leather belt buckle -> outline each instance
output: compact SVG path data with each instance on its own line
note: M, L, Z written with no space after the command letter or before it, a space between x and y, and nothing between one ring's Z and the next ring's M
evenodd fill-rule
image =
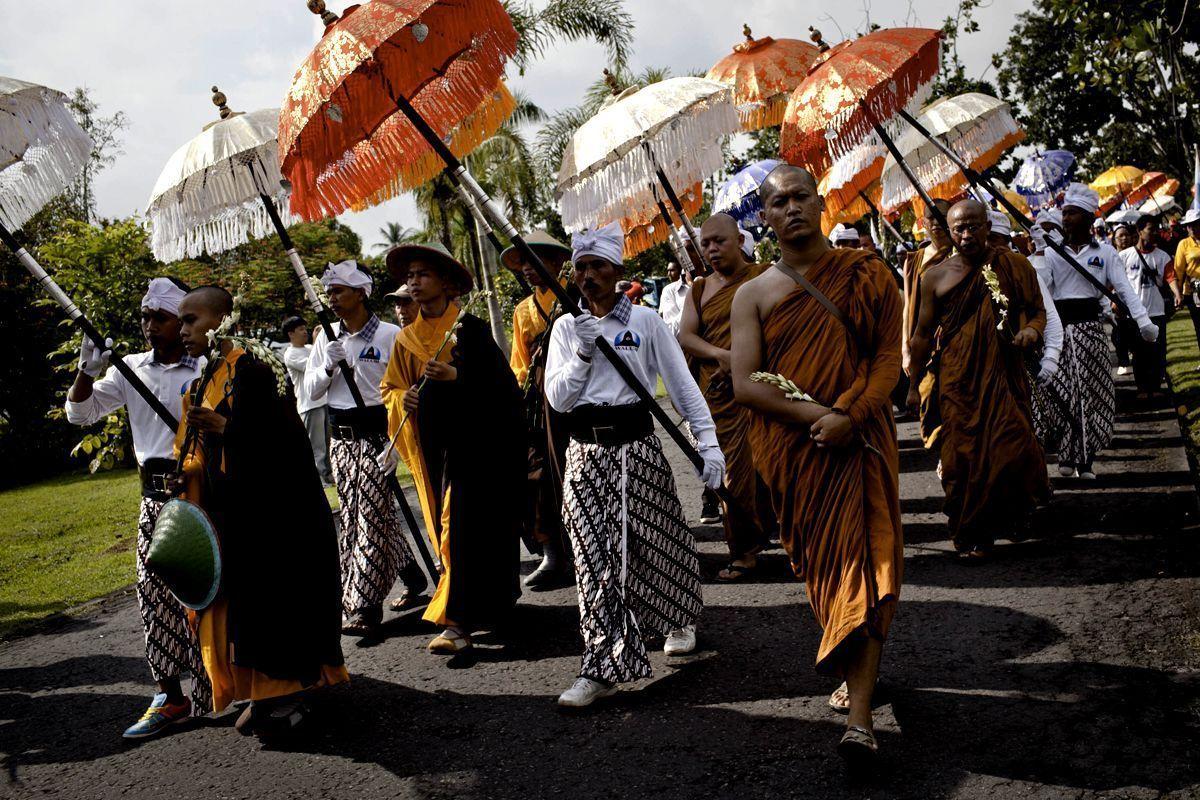
M336 434L337 438L353 440L358 438L355 429L349 425L336 425L333 429Z
M150 477L150 487L152 491L158 492L164 494L169 494L167 476L166 474L152 474Z
M601 444L611 439L615 433L617 427L609 425L610 426L594 426L591 428L594 443Z

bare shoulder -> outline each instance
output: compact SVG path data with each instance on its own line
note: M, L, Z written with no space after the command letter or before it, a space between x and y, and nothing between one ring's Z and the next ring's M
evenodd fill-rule
M734 301L735 309L752 306L758 319L765 319L777 303L795 288L795 283L778 269L767 266L759 275L742 283L736 292Z

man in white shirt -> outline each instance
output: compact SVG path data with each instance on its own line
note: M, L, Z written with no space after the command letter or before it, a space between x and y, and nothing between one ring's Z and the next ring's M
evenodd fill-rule
M574 550L584 653L579 678L557 700L564 707L582 707L616 691L618 684L649 677L652 672L642 635L652 630L666 635L665 654L682 655L695 649L697 619L703 607L699 571L693 536L685 522L673 477L654 432L652 415L605 357L597 351L597 339L605 337L646 389L653 393L660 375L674 403L689 423L704 461L703 482L714 489L722 484L724 464L711 415L674 336L663 321L649 309L635 305L614 290L623 273L623 235L619 223L573 236L574 275L589 312L574 318L564 315L553 325L544 386L548 403L563 415L570 437L564 479L564 519Z
M1038 270L1054 302L1064 328L1064 342L1059 371L1048 388L1053 405L1063 410L1059 430L1047 431L1047 449L1058 449L1060 475L1094 480L1093 459L1111 440L1116 407L1115 384L1109 360L1109 344L1101 319L1101 310L1107 303L1099 289L1052 249L1046 248ZM1123 262L1109 242L1093 238L1092 222L1099 207L1098 195L1084 184L1072 183L1065 193L1062 214L1065 249L1100 283L1110 285L1129 310L1129 315L1143 340L1151 343L1158 338L1158 328L1151 321L1139 297L1129 284Z
M664 286L659 303L659 313L673 336L678 334L683 311L683 302L689 287L684 278L678 263L670 262L667 268L667 276L670 282Z
M111 370L101 379L111 351L100 352L85 335L81 349L79 369L64 406L70 423L81 426L92 425L123 407L127 409L135 454L142 482L142 497L138 522L136 594L144 629L147 660L158 690L143 718L124 732L126 738L149 738L193 714L204 714L211 710L211 688L196 638L185 611L160 578L148 571L145 562L158 513L169 498L165 479L176 468L173 451L176 431L165 424L119 372ZM188 288L172 278L154 278L141 302L141 328L151 349L125 358L125 362L175 417L181 415L183 394L192 381L200 376L205 361L187 356L180 335L178 307ZM183 695L179 678L184 672L192 674L191 701Z
M294 316L284 322L282 330L289 342L282 354L282 359L288 371L295 395L297 411L306 429L314 455L314 461L324 486L328 487L334 484L328 458L329 426L326 399L314 400L303 390L305 373L312 349L307 328L302 318Z
M1158 329L1158 339L1153 343L1146 342L1127 326L1126 337L1130 342L1134 376L1138 391L1137 399L1144 400L1161 390L1165 371L1167 307L1163 289L1168 290L1175 308L1183 303L1171 256L1157 245L1160 240L1160 224L1157 217L1145 214L1136 222L1137 240L1135 244L1119 253L1125 267L1128 280L1139 296L1151 320Z
M407 590L391 607L398 611L420 603L428 583L415 560L401 528L387 476L375 459L387 443L387 413L379 390L399 327L380 320L367 305L374 279L351 259L328 267L321 279L338 322L332 326L338 338L328 341L323 330L318 331L304 376L305 394L313 401L327 400L331 434L330 453L333 473L340 500L340 516L344 633L366 637L375 634L382 619L384 600L399 576ZM365 407L359 408L338 365L342 360L349 364Z

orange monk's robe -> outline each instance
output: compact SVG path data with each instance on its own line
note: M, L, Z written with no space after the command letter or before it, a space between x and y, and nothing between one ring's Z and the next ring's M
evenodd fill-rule
M426 365L432 358L455 366L458 376L452 381L426 381L420 391L420 410L404 423L395 445L413 476L429 536L439 554L443 572L423 618L438 625L478 629L498 620L510 610L518 597L520 510L524 505L525 430L515 378L485 323L468 313L458 320L459 308L451 303L440 318L426 318L423 312L397 335L388 368L381 384L381 394L388 411L389 435L395 435L405 417L403 398L409 387L419 385ZM457 320L461 326L447 347L440 347Z
M731 381L728 375L714 376L721 368L715 361L695 359L699 366L698 381L714 420L718 442L726 460L725 486L736 501L736 508L726 507L723 517L726 540L732 560L758 552L767 542L769 535L776 527L769 496L755 468L750 443L751 410L735 402ZM763 267L757 264L745 265L727 279L725 285L701 304L706 282L704 277L695 279L691 292L699 321L699 336L714 347L730 350L732 334L730 315L734 295L743 283L761 274Z
M915 331L920 309L920 279L929 268L940 263L950 256L952 248L939 249L931 243L926 246L908 254L903 268L904 301L902 355L902 365L906 373L911 372L909 361L909 342Z
M818 448L810 439L808 427L755 414L750 435L756 465L769 487L782 538L796 574L806 582L810 604L824 632L815 664L819 672L845 677L850 642L864 636L886 637L900 592L903 550L899 501L898 446L889 397L900 375L901 298L889 269L877 256L858 249L833 249L822 255L805 276L849 317L853 333L799 286L779 301L763 322L763 371L785 375L819 402L844 411L858 434L879 453L857 445Z
M202 658L213 688L213 709L219 711L239 700L261 701L350 680L340 651L340 582L337 541L332 518L294 402L278 394L271 369L236 348L215 364L200 404L227 417L224 434L202 434L184 462L185 499L202 507L214 522L223 555L220 593L210 606L196 614ZM176 454L184 447L191 392L184 396L182 417L176 440Z
M930 365L931 380L922 384L922 432L928 448L940 442L945 508L952 538L958 550L991 545L998 536L1010 536L1023 525L1036 503L1047 499L1049 490L1043 450L1036 437L1032 413L1031 389L1022 351L1011 344L1014 333L1028 326L1043 336L1046 317L1036 273L1024 256L1011 251L991 248L987 260L999 280L1002 294L1007 298L1007 315L1003 322L981 268L973 270L943 297L939 328ZM948 266L963 259L959 254L944 262Z

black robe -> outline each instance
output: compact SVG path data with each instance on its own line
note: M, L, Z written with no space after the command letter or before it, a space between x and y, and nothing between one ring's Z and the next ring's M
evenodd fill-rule
M526 503L527 443L522 398L512 370L494 341L487 323L470 314L464 316L450 362L459 372L455 381L427 381L421 391L417 433L431 486L451 489L450 588L446 614L457 623L471 630L503 621L520 595L519 568L522 513ZM440 529L441 507L434 519Z

